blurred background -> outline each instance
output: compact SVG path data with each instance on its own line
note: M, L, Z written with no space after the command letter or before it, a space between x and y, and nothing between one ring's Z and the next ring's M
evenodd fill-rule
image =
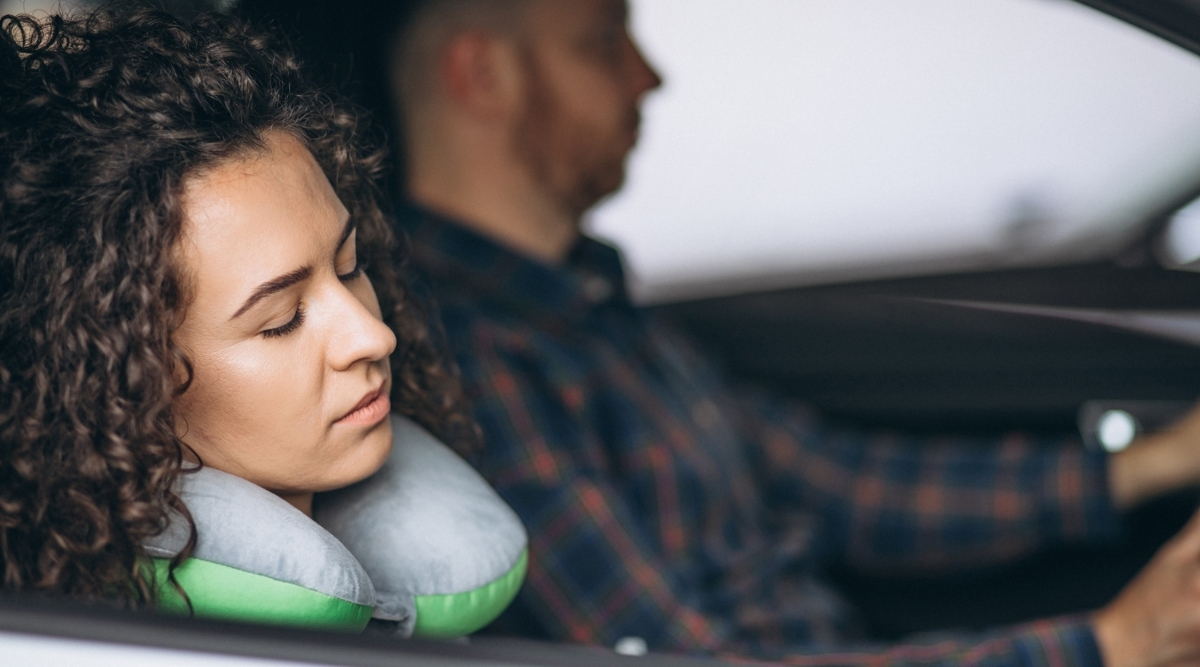
M1163 202L1187 196L1200 180L1200 59L1153 35L1075 2L1056 0L745 0L733 11L724 3L684 0L633 0L633 29L667 84L648 100L642 144L633 157L628 187L594 215L595 232L620 241L638 275L639 295L652 302L816 282L1087 257L1125 239L1132 222L1157 213Z

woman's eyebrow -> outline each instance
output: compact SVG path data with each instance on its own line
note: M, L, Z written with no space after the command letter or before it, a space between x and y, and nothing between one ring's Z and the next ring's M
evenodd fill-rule
M239 309L229 320L236 319L247 311L264 298L287 288L310 277L312 273L312 266L304 266L294 271L266 282L259 286ZM344 245L356 228L353 218L348 218L342 231L336 247L339 251Z
M313 271L312 266L305 266L273 279L259 286L251 295L241 307L229 320L235 319L243 314L264 298L287 288L310 277Z

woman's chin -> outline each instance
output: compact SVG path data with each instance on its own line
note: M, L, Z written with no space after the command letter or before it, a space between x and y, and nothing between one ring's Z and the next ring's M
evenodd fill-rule
M329 468L341 471L335 478L326 480L317 491L328 491L348 486L368 478L380 469L388 459L393 446L393 431L390 417L386 418L362 436L362 440L348 451L343 465Z
M368 434L367 439L363 444L368 447L374 454L373 461L369 467L356 482L371 476L381 468L390 456L393 447L394 439L392 421L389 416Z

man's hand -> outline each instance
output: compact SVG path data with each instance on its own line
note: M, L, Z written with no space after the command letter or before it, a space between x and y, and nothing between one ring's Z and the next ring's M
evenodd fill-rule
M1161 494L1191 486L1200 486L1200 406L1168 430L1140 438L1128 449L1113 456L1110 461L1109 474L1110 489L1114 504L1119 509L1127 509Z
M1200 664L1200 511L1181 532L1161 549L1155 557L1116 599L1095 615L1093 625L1106 667L1159 667Z

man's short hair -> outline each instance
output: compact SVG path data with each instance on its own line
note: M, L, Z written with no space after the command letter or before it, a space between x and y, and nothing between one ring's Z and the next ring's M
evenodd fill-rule
M430 94L439 58L444 48L453 37L465 31L476 30L511 36L518 36L523 26L524 12L530 0L419 0L403 22L397 26L392 38L391 71L399 99L397 101L403 113L417 106Z
M438 57L449 39L463 30L474 28L503 34L520 30L522 11L531 0L346 0L333 8L326 0L239 0L234 11L252 23L270 26L284 34L311 68L310 76L329 87L340 91L370 110L378 126L388 129L394 154L404 156L408 144L406 115L427 96L434 79ZM403 159L393 167L403 172Z

